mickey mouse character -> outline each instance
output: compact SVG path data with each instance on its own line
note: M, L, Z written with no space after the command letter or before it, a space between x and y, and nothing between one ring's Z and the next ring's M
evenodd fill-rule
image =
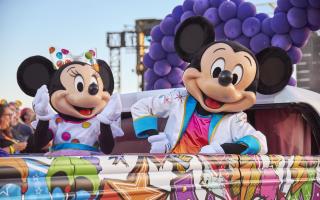
M58 49L52 46L49 50L54 62L52 62L43 56L33 56L28 58L22 62L18 69L17 76L18 83L21 89L29 96L35 96L33 102L33 106L38 120L33 124L36 129L33 138L32 145L39 151L53 139L52 155L59 155L86 154L98 151L98 145L103 153L107 154L111 152L114 146L114 137L123 135L122 131L118 126L120 119L121 105L119 95L114 94L111 98L114 87L114 79L110 68L106 62L95 58L95 51L91 50L87 51L83 55L75 57L66 49ZM58 113L55 115L50 106Z
M268 48L255 55L248 49L236 42L228 41L214 41L214 28L204 17L193 17L184 21L177 31L175 38L175 47L178 54L183 60L190 63L183 75L183 81L186 89L177 89L166 95L143 99L136 103L131 109L134 121L134 126L137 137L142 138L148 137L148 140L151 144L151 153L210 153L267 154L267 145L265 136L260 132L254 129L247 121L247 117L244 111L256 103L256 91L265 94L270 94L280 91L289 81L292 71L292 65L289 57L282 49L274 47ZM157 117L163 117L168 119L164 132L158 134L157 125Z

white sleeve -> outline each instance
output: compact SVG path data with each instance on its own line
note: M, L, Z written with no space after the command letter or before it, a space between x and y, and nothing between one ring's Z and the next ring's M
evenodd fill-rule
M170 94L145 98L140 100L134 104L131 108L131 112L133 119L133 123L136 134L138 138L144 138L148 136L142 132L149 130L157 130L157 119L158 117L163 118L165 118L169 116L172 107L175 105L174 92L168 93Z
M248 147L243 154L266 154L268 150L267 145L266 139L265 135L258 131L247 122L247 116L244 112L240 112L240 113L235 114L232 116L231 123L231 127L232 137L233 141L237 143L241 143L247 146Z
M60 118L56 115L57 116L55 116L51 119L49 121L49 128L48 126L49 130L51 130L54 134L57 130L57 123L59 123L59 120L63 120ZM35 130L39 122L39 119L37 119L31 123L31 125Z

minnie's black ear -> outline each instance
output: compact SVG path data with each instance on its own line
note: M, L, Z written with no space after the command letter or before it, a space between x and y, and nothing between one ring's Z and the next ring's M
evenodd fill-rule
M51 78L53 75L55 71L54 67L52 62L46 58L41 56L33 56L24 60L20 65L17 72L17 81L19 86L25 94L26 94L33 97L36 93L39 88L44 84L48 86Z
M272 94L282 90L288 83L292 73L292 63L290 58L284 50L280 48L276 47L271 47L266 49L265 49L258 53L256 57L259 63L259 77L258 92L262 94Z
M113 75L111 69L108 64L105 61L98 59L97 60L99 67L99 73L102 79L104 86L104 91L105 91L109 92L110 96L113 92L114 88L114 80Z
M201 48L207 45L215 40L214 32L214 28L212 24L205 18L200 16L192 17L187 19L181 24L176 33L174 43L177 54L186 62L191 62L192 58L196 55Z

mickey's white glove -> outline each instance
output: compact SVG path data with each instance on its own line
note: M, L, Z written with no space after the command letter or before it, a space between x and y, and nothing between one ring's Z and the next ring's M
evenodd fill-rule
M117 137L125 135L124 134L121 128L121 116L122 106L120 96L118 93L116 93L112 95L108 103L105 107L97 116L97 118L101 123L110 125L112 131L113 137Z
M203 146L200 151L199 153L202 154L225 154L225 153L222 147L216 142L213 142L209 145Z
M33 101L32 103L33 107L34 110L38 119L43 121L47 121L53 118L55 114L50 105L49 100L50 99L49 96L48 90L46 85L42 85L37 91Z
M165 153L169 152L170 148L169 142L165 134L166 133L161 132L157 135L155 135L148 137L148 142L151 144L151 148L150 153Z

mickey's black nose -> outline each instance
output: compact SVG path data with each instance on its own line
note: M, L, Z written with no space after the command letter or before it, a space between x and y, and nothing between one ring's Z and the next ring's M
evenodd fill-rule
M98 92L99 88L97 84L93 83L89 85L88 91L90 95L96 95Z
M219 75L219 76L218 80L220 85L225 86L227 86L232 82L233 76L231 72L227 70L223 70Z

